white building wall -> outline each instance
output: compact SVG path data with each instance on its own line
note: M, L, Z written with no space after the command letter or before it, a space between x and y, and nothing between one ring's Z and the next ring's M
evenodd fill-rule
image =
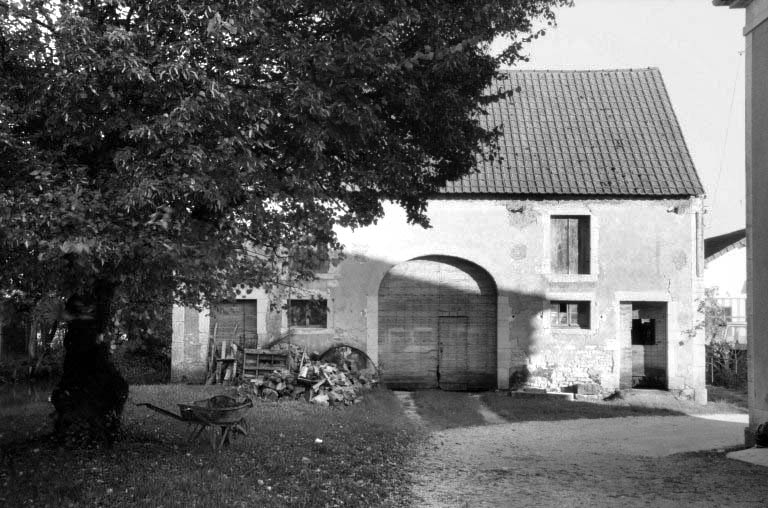
M308 292L328 299L329 310L327 329L292 329L290 340L318 351L339 343L359 347L376 360L378 348L378 294L380 282L391 267L421 256L438 255L462 258L488 271L498 287L497 375L499 388L507 388L511 374L528 369L530 385L555 390L576 383L598 382L607 390L618 389L621 357L618 350L619 302L632 294L637 300L668 302L669 389L694 391L698 400L707 400L704 384L703 343L695 331L698 286L697 263L696 213L702 211L699 199L643 200L518 200L444 199L431 202L427 211L432 223L429 229L407 224L404 211L393 205L387 207L385 217L374 226L338 232L345 249L345 259L321 278L307 285ZM562 275L550 273L550 215L575 215L590 215L591 273L582 275ZM549 300L590 300L592 321L589 329L567 330L550 328ZM280 329L286 332L287 324L283 319Z

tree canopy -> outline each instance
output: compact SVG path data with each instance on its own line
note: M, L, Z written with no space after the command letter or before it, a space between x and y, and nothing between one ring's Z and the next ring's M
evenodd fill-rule
M425 203L446 182L472 170L477 156L492 144L495 133L482 128L478 119L488 87L500 66L522 59L523 44L553 20L553 8L567 0L221 0L217 1L117 0L0 0L0 291L26 298L91 292L98 284L116 286L121 303L169 301L192 305L228 298L236 281L258 286L311 275L311 268L338 247L334 225L354 227L369 224L381 216L383 200L401 204L412 222L426 224ZM501 54L491 55L488 46L501 35L511 42Z

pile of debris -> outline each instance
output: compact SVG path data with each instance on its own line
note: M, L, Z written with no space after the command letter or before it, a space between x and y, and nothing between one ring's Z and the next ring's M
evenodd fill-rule
M287 348L289 353L285 368L276 369L269 373L265 373L246 378L239 390L241 394L254 395L272 401L287 397L294 399L303 399L319 405L349 405L359 403L365 390L372 388L378 382L375 369L369 367L360 369L359 362L345 358L345 354L334 351L334 355L325 355L321 358L314 354L311 359L299 346L291 345Z

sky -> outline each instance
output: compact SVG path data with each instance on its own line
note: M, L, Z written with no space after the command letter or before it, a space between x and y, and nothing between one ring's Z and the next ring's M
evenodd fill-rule
M707 194L705 201L705 236L710 237L745 227L744 171L745 111L744 57L744 10L713 6L711 0L575 0L574 7L557 9L557 26L527 47L530 62L520 62L515 69L602 69L659 67L690 152Z

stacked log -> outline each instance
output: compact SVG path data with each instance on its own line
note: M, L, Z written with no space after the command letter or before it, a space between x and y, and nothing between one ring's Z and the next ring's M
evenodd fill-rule
M277 370L248 379L241 388L241 392L260 397L267 400L275 401L286 398L301 399L320 405L349 405L361 402L364 392L377 384L375 372L368 370L361 370L348 363L334 364L318 360L310 360L302 349L294 345L288 345L291 359L288 363L289 368Z
M296 383L296 378L288 369L280 369L266 375L260 375L250 379L250 385L254 394L268 400L276 400L282 397L293 396L296 389L299 388ZM302 391L297 391L295 396L298 396Z

